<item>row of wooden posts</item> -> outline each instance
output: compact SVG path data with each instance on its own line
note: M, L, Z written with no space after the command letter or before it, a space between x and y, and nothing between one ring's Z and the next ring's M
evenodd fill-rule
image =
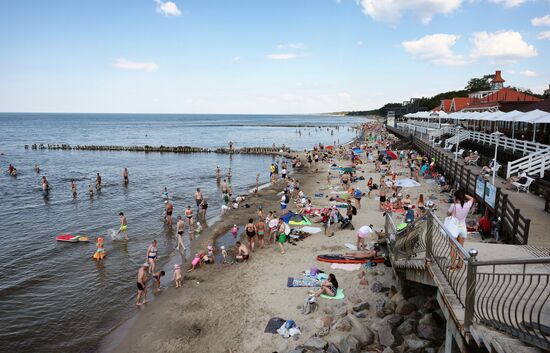
M80 145L72 146L68 144L33 144L31 145L25 145L25 149L40 150L59 150L70 151L74 150L83 151L118 151L141 152L181 153L205 153L212 152L230 154L281 154L291 152L290 149L281 147L246 147L234 149L224 148L211 149L198 147L186 146L116 146L94 145Z

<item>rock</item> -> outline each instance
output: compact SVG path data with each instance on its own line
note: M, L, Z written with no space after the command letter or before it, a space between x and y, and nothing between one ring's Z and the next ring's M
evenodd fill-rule
M393 349L389 347L385 347L385 349L381 352L384 353L394 353L394 350Z
M423 314L418 311L414 311L414 312L408 315L407 314L407 318L412 319L417 321L420 320L423 316Z
M437 353L445 353L445 344L442 344L437 351Z
M348 332L351 331L352 327L352 326L349 320L345 317L338 320L333 324L332 329L336 331Z
M327 336L330 332L330 327L324 327L317 330L316 336L321 337Z
M375 335L373 332L354 316L349 316L348 319L352 326L351 334L359 341L362 346L365 346L373 343L375 339Z
M368 310L370 308L370 304L366 301L364 301L354 306L353 309L354 311L359 312L364 310Z
M304 349L302 348L296 348L292 350L287 352L288 353L304 353Z
M425 301L423 306L425 310L429 312L432 311L437 310L439 307L439 305L436 299L432 297L430 298L429 298Z
M403 300L405 300L404 296L400 293L397 293L390 297L391 302L397 303Z
M408 351L408 349L405 343L404 343L400 345L396 347L395 346L394 352L400 353L404 353Z
M352 335L347 335L340 340L338 344L338 348L341 353L359 353L359 351L361 347L359 340Z
M320 328L326 327L330 327L332 323L333 319L332 316L328 315L322 317L317 319L315 322L315 327Z
M368 311L364 310L365 311L356 312L355 311L353 315L358 318L364 318L368 317Z
M375 280L371 288L371 291L376 293L381 292L383 287L382 283L376 280Z
M437 327L432 326L423 324L419 324L417 328L417 334L419 338L427 339L427 340L439 342L443 341L445 338L445 333L444 329Z
M392 332L392 329L390 325L386 322L382 322L377 325L377 329L379 341L382 346L392 346L396 344L396 340Z
M432 315L434 319L437 323L438 325L436 326L445 326L446 324L446 319L442 310L440 309L438 309L434 311L433 310Z
M389 301L388 303L387 301L385 307L393 313L394 311L395 313L396 308L396 304L393 302Z
M387 316L384 318L384 321L388 322L392 328L392 329L395 328L400 325L403 320L403 319L400 315L396 314L392 314Z
M416 306L413 304L405 300L400 300L397 304L395 311L397 314L405 316L408 315L416 310Z
M380 310L385 307L386 303L386 300L382 298L380 298L376 300L376 309L377 311Z
M333 314L335 319L342 318L348 315L348 311L346 306L338 306L334 308Z
M379 344L373 344L366 346L366 351L371 352L379 352L383 351L384 347Z
M391 298L396 294L398 293L397 289L396 287L392 285L392 287L391 285L388 293L388 297Z
M359 281L360 286L361 285L368 285L368 283L367 279L363 278Z
M436 349L432 347L428 347L424 348L424 353L436 353Z
M427 313L429 314L426 314L419 320L419 324L423 325L436 326L436 327L438 326L438 322L435 319L432 313Z
M328 353L341 353L340 351L334 343L330 343L326 351Z
M427 300L424 296L420 296L420 295L418 296L414 296L407 299L408 302L413 304L417 307L415 308L423 308Z
M412 338L410 339L406 339L405 342L408 347L412 350L423 349L431 345L431 342L426 340L420 339L416 339Z
M319 350L319 349L324 350L328 345L328 343L323 339L319 337L313 336L311 336L303 345L304 348L312 351Z
M382 298L377 299L377 309L376 314L379 318L383 318L388 315L393 314L395 311L395 307L396 307L395 303L394 303L390 301L386 301Z
M408 318L402 323L397 327L397 332L399 332L402 336L408 335L416 331L417 323L417 321L413 319Z

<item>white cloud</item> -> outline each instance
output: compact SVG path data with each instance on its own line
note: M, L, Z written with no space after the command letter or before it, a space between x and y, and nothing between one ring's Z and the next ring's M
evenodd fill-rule
M165 15L166 16L179 16L181 15L181 11L179 10L177 6L174 2L170 1L163 2L162 0L154 0L157 5L157 10L156 8L157 13L160 13Z
M429 23L435 14L450 14L459 8L463 0L361 0L362 12L377 21L392 23L398 23L404 12L410 12L419 17L424 24Z
M452 65L456 65L468 63L468 61L462 56L454 54L452 48L460 37L456 35L446 34L434 34L425 36L417 40L407 41L402 42L402 46L408 53L421 60L431 61L436 64Z
M232 62L233 61L235 62L240 61L241 58L238 56L236 56L232 58Z
M356 45L359 46L363 46L364 42L362 41L357 41Z
M299 42L298 43L294 43L282 44L277 45L277 48L280 49L299 50L303 50L305 49L305 45L303 43Z
M519 6L527 1L525 0L489 0L489 2L496 4L500 4L504 5L505 8L511 8Z
M542 40L550 40L550 31L543 31L542 33L541 31L537 37L537 39Z
M115 60L114 66L119 69L128 70L142 70L148 72L153 72L158 71L159 67L157 64L149 62L140 62L132 61L122 58L120 58Z
M283 53L281 54L271 54L267 55L267 58L271 60L288 60L295 59L300 57L302 56L294 53Z
M536 17L531 20L531 24L534 26L550 26L550 15L546 15L542 17Z
M512 63L517 61L519 59L533 57L538 55L537 51L533 45L530 45L524 41L520 33L513 31L498 31L493 33L481 32L474 33L472 39L473 47L471 50L470 55L474 58L489 57L499 61Z
M520 71L520 74L527 77L535 77L539 75L534 71L530 70L522 70L524 71Z

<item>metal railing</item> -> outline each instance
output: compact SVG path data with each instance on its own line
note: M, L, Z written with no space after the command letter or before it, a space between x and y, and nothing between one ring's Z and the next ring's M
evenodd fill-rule
M499 147L506 150L511 150L514 152L519 152L525 155L550 148L550 146L548 145L530 141L514 139L504 136L499 137ZM461 142L467 139L491 145L496 145L496 138L494 135L470 130L464 130L460 132ZM456 144L456 141L452 142L456 135L448 140L448 144Z
M425 266L431 265L431 271L448 303L457 300L464 311L464 320L459 324L462 332L468 333L473 323L479 323L492 327L518 339L546 350L550 350L550 307L548 303L550 296L550 257L486 261L478 261L478 254L475 249L467 250L454 238L449 233L441 221L437 218L432 210L428 210L425 231L415 231L421 224L405 228L408 231L398 231L390 214L386 215L385 229L389 243L390 256L395 265L398 260L411 259L424 253Z
M473 307L469 308L472 312L475 321L495 328L528 343L550 351L550 307L549 303L550 291L550 257L545 258L519 259L492 261L479 261L473 263L473 273L475 286L472 295L474 299Z

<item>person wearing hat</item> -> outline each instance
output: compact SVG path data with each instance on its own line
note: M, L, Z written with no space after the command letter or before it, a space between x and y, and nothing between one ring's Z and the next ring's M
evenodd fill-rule
M137 289L136 306L140 306L146 303L147 290L146 285L148 279L147 274L149 267L149 263L145 263L139 268L137 276Z
M354 192L354 196L356 207L357 209L361 209L361 203L362 193L360 189L358 188L356 188Z
M182 286L182 275L181 268L179 264L174 264L173 279L175 283L175 287L178 288Z

